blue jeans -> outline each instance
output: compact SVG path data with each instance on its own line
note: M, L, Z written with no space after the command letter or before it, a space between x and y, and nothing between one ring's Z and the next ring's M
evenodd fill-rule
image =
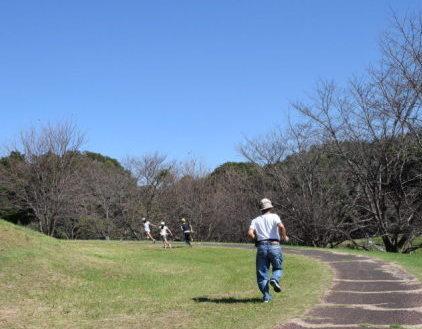
M269 284L270 280L275 280L279 282L283 274L283 259L281 247L280 245L275 245L268 242L264 242L257 245L256 263L257 283L259 288L263 295L263 300L271 300L271 295L269 292ZM271 279L269 275L270 264L272 267L272 274Z

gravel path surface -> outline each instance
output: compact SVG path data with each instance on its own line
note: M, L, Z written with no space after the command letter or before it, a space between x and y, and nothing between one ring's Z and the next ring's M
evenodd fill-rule
M304 249L291 247L284 247L283 252L287 254L296 254L311 257L326 263L333 269L334 275L332 287L326 294L320 304L316 305L305 314L303 318L293 320L286 324L276 327L276 329L353 329L360 328L383 329L389 328L396 329L408 328L413 329L422 329L422 284L414 277L398 266L368 257L328 251ZM226 244L224 246L251 249L251 245Z
M318 259L330 265L334 272L334 278L332 287L327 293L320 304L308 311L302 319L295 319L288 323L277 327L277 329L328 329L339 328L343 329L370 328L374 329L383 328L422 328L422 284L415 278L397 266L368 257L317 250L306 250L291 248L285 248L285 253L303 255Z

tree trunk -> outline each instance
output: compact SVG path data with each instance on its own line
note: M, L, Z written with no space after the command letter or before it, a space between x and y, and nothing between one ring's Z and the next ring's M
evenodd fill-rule
M385 247L386 251L389 252L395 252L395 253L399 252L398 247L396 244L394 244L388 236L384 236L382 237Z

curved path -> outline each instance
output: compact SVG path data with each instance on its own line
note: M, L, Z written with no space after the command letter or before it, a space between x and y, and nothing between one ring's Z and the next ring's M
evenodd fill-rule
M328 329L339 328L343 329L368 328L376 329L385 328L422 328L422 284L415 278L396 266L367 257L316 250L304 250L292 248L285 248L285 253L298 254L315 258L330 265L334 273L333 283L331 288L320 303L309 311L300 319L295 319L288 323L277 327L277 329Z

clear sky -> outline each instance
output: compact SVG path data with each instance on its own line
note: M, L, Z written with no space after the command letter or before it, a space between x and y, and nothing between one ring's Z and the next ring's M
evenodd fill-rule
M48 1L26 0L0 1L0 143L4 144L29 126L71 119L86 133L87 141L84 148L120 159L126 156L158 151L179 160L197 156L211 169L224 162L241 160L235 148L244 137L261 135L275 126L285 127L288 115L294 118L288 103L300 98L313 89L317 80L323 78L344 82L352 75L360 72L378 56L377 42L382 31L388 27L392 10L400 14L422 9L421 0L386 1L378 0L343 1L313 0L303 1L267 0L246 1L235 0L123 0L119 1L97 0Z

